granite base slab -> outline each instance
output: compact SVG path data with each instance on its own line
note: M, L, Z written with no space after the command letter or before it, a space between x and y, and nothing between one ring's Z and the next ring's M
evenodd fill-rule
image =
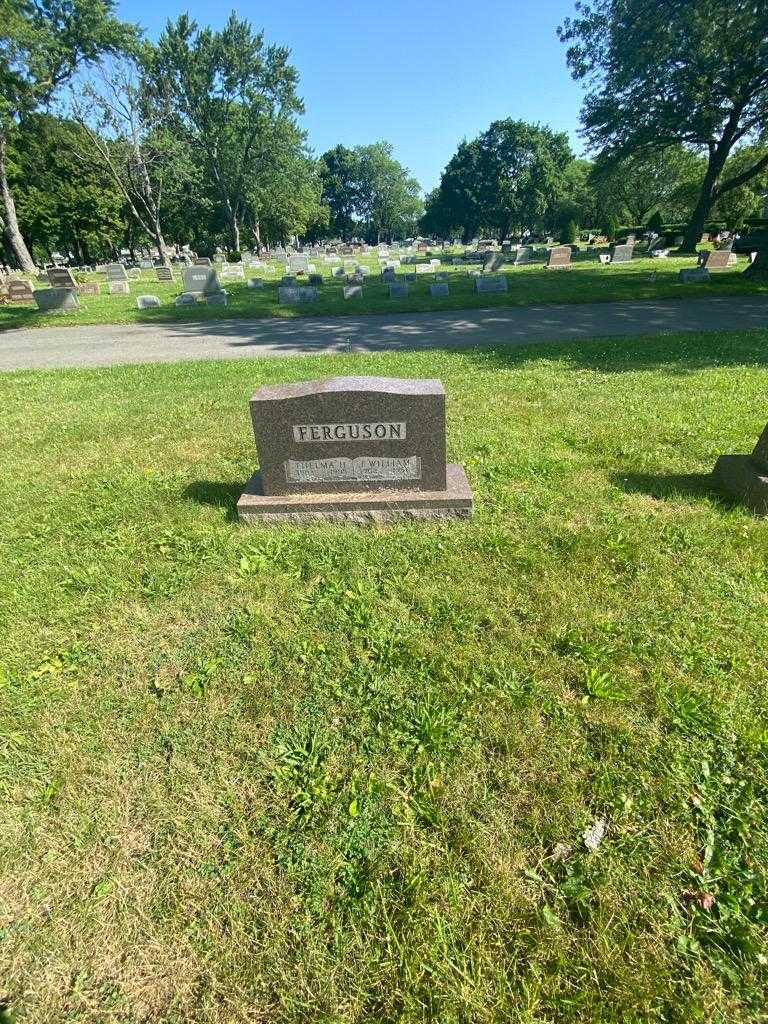
M395 489L349 493L320 493L267 496L263 494L261 475L258 471L249 481L237 504L237 510L240 520L245 523L266 522L310 522L315 520L349 522L363 524L426 519L469 518L473 509L473 494L464 468L457 464L447 464L447 486L445 491L426 491Z
M746 506L760 516L768 516L768 475L757 466L750 455L723 455L718 459L713 472L713 483L721 490L739 499Z

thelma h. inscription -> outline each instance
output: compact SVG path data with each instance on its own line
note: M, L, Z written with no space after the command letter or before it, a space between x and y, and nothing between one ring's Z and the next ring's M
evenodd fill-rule
M417 455L404 458L361 456L354 459L343 457L304 461L288 459L285 464L287 482L297 484L303 483L389 481L417 480L421 478L421 460Z
M396 440L406 440L406 422L374 422L367 423L298 424L293 426L293 437L296 442L345 441Z

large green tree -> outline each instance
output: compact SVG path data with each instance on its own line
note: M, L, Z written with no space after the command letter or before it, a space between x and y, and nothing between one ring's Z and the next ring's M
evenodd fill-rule
M153 69L158 90L177 118L180 130L204 163L222 206L232 249L240 250L240 234L253 173L253 162L258 158L261 142L275 134L277 125L303 111L303 104L296 92L298 73L288 62L289 50L283 47L265 44L263 33L254 31L249 23L232 13L223 30L201 29L185 14L167 25L158 42Z
M677 222L688 218L696 201L705 166L704 157L679 144L662 149L643 150L617 159L609 150L598 157L593 167L591 179L603 216L614 216L622 223L638 225L646 222L652 214L658 211L664 220Z
M366 226L366 232L370 240L377 242L384 238L391 240L394 236L414 233L423 210L419 182L394 158L392 144L385 142L379 142L355 148L358 163L357 204L358 213Z
M0 215L5 243L19 266L26 271L34 270L34 262L19 228L16 207L7 172L7 153L9 140L23 118L51 101L59 88L72 77L80 66L95 61L104 52L116 52L131 44L136 34L134 29L121 23L113 14L114 0L0 0L0 150Z
M53 251L71 252L79 263L89 263L112 254L124 235L125 227L121 198L108 174L100 167L82 158L86 142L82 128L75 122L40 113L26 116L15 132L8 153L8 173L16 204L20 228L35 260L50 261Z
M554 132L547 127L509 119L495 121L475 140L462 142L443 173L438 195L431 198L430 207L441 210L441 217L446 224L461 227L466 242L479 231L495 233L502 242L512 231L527 232L554 226L566 198L576 200L579 189L578 174L568 172L574 159L565 134Z
M564 192L566 169L574 158L565 133L556 133L546 127L508 119L493 122L481 139L481 178L486 195L485 223L495 231L502 242L512 231L531 231L550 216Z
M763 0L586 0L577 4L577 16L565 21L558 34L568 45L567 58L574 77L588 85L581 117L585 135L593 149L608 150L618 158L641 151L683 144L701 150L706 158L706 168L681 248L693 252L714 203L732 190L740 187L768 167L768 154L762 154L734 175L725 174L728 157L738 145L763 134L768 114L768 4Z
M147 44L137 56L106 60L94 73L84 87L73 91L72 109L82 128L88 152L109 174L136 222L146 236L154 241L160 261L167 262L168 258L163 230L161 210L175 194L178 199L183 182L192 174L188 150L183 137L177 130L173 116L149 86L148 69L152 61L153 49Z
M322 188L322 199L329 211L328 228L330 236L347 240L351 238L354 231L358 192L359 161L356 151L340 144L320 156L318 167Z

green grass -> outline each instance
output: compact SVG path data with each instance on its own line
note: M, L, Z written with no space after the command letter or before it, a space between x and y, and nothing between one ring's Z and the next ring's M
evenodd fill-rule
M767 356L761 335L735 333L493 351L196 363L2 375L0 503L0 998L21 1024L320 1022L764 1022L766 963L768 737L766 724L768 525L711 491L708 476L718 453L750 450L766 419ZM258 384L342 373L438 376L448 389L449 457L466 464L478 502L473 520L451 524L374 527L242 528L233 521L233 504L256 462L246 399ZM585 831L602 820L607 830L596 853L585 848Z
M35 308L22 305L0 306L0 330L22 327L165 322L319 315L336 315L504 307L545 303L569 303L670 298L711 295L768 293L768 286L743 278L746 260L740 257L738 269L713 273L710 284L682 284L676 279L680 269L697 265L694 257L671 257L665 260L641 259L614 267L600 265L595 258L582 257L566 270L548 270L541 264L504 268L509 280L507 294L476 294L473 278L468 276L464 267L442 266L449 275L450 296L446 299L432 299L429 292L432 275L419 276L406 299L389 299L387 286L378 277L378 264L372 257L357 261L373 268L361 298L343 300L343 282L331 278L329 268L322 268L326 279L317 302L299 305L279 305L277 290L278 274L264 275L258 270L248 271L249 276L266 276L265 289L249 289L244 281L223 281L229 295L228 307L176 307L173 300L181 291L180 270L175 284L157 282L153 271L143 271L141 281L132 281L130 296L107 295L103 275L83 275L83 279L99 279L104 295L81 297L82 308L74 314L40 313ZM143 311L136 308L137 294L156 294L163 304L158 308ZM413 269L401 266L399 274ZM657 275L653 282L648 276L654 271Z

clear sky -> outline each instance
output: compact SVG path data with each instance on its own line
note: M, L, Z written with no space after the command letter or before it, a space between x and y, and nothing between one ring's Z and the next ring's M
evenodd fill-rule
M582 89L571 80L565 64L565 48L557 39L556 28L574 9L573 0L372 0L306 0L251 4L226 0L167 0L120 0L120 17L140 23L155 40L168 20L187 10L199 24L221 27L232 9L265 33L266 41L288 46L300 76L300 91L307 110L302 122L317 156L339 142L349 146L384 140L392 142L396 156L428 191L438 183L440 174L461 139L474 137L496 119L508 117L543 123L569 134L575 153L583 149L577 134Z

